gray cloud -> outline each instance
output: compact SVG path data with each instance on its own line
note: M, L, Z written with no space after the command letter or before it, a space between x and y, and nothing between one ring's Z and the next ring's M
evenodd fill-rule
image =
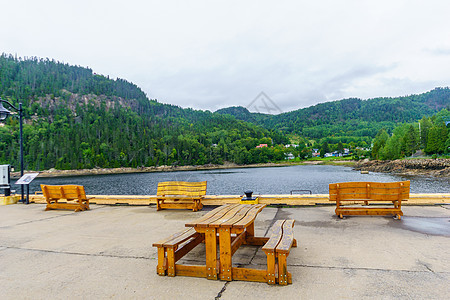
M322 102L351 97L370 98L381 96L398 96L424 92L438 86L449 86L450 43L442 37L450 36L450 2L443 0L428 3L419 0L395 1L380 0L375 2L357 1L282 1L275 4L271 1L136 1L92 1L82 0L75 2L44 0L37 2L18 0L3 3L0 24L1 51L22 56L47 57L73 64L91 67L95 72L132 81L142 88L152 98L157 98L160 102L214 111L219 108L238 105L246 106L261 92L265 92L284 112Z

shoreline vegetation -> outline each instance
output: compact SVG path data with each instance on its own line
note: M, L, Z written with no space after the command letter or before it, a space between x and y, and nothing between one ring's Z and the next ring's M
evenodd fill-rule
M296 162L262 163L256 164L240 165L232 163L226 163L222 165L210 164L205 165L183 166L171 166L145 167L133 168L129 167L115 168L101 168L70 170L62 170L52 169L39 172L39 177L59 177L97 175L137 173L162 172L187 171L216 170L225 169L248 168L277 167L281 167L297 165L334 165L351 167L357 171L363 171L389 173L400 175L418 175L434 177L450 177L450 159L409 159L381 161L382 160L370 160L366 159L361 161L347 160L311 160ZM11 172L12 178L20 178L20 172ZM27 174L33 171L26 171Z

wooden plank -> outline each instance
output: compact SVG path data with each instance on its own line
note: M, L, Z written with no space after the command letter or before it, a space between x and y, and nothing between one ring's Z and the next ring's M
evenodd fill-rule
M199 277L203 278L207 278L206 266L202 266L184 265L179 264L175 265L175 274L178 276Z
M246 243L247 245L262 246L271 238L267 237L261 237L247 236L246 239Z
M288 284L288 280L287 261L287 255L289 254L283 253L277 253L278 259L278 283L281 285L286 285Z
M403 216L403 212L399 209L393 208L384 208L380 209L376 208L350 208L344 207L346 208L339 208L335 210L337 215L341 215L339 214L346 215L398 215Z
M160 207L163 209L168 209L166 208L173 209L192 209L193 205L193 203L166 203L164 202L160 204Z
M249 281L254 282L268 282L267 271L265 270L252 269L246 268L242 268L234 267L232 268L233 280Z
M221 224L228 221L234 217L240 210L246 207L247 206L241 205L235 205L219 218L214 219L210 219L208 225L210 227L217 227L221 226Z
M181 195L194 196L198 197L206 194L207 185L206 181L200 182L190 182L174 181L169 182L162 182L158 183L157 195L161 196L170 195Z
M220 263L219 274L221 279L224 280L229 281L233 280L231 268L232 268L232 264L231 241L231 232L230 228L219 228L219 241L220 259Z
M207 279L213 280L217 280L217 248L216 233L216 229L214 228L206 228L205 237L206 259L206 267Z
M252 205L252 209L247 212L246 216L239 221L234 224L233 227L236 228L244 228L246 227L254 221L257 215L257 214L267 205L263 204Z
M195 238L201 235L201 234L195 231L195 229L191 230L189 230L185 232L185 233L174 238L168 241L164 242L163 246L166 247L172 248L176 248L177 246L191 238Z
M231 255L235 255L234 254L238 249L245 241L246 237L246 231L244 231L236 237L231 244Z
M179 246L176 252L175 253L175 262L176 262L193 249L204 240L204 237L200 234L198 234L198 235L192 238L185 243Z
M270 237L266 244L261 249L265 252L270 251L274 251L279 243L282 237L282 230L285 220L277 220L271 228L272 232Z
M188 228L190 229L185 229L175 233L168 237L164 239L159 241L159 242L153 244L152 246L155 247L162 247L164 244L165 243L170 241L174 239L187 233L193 233L197 232L192 228Z
M216 220L221 218L231 210L235 208L239 204L235 204L233 205L227 205L220 207L219 207L208 213L204 216L197 219L191 222L185 224L185 226L190 227L194 226L197 227L208 227L210 223L215 221Z
M227 227L229 228L233 226L233 224L239 221L244 217L245 217L249 210L252 209L252 205L242 205L239 211L231 218L225 221L220 224L220 227Z
M167 274L168 276L173 277L175 276L175 252L173 248L166 248L167 258Z
M282 253L286 254L286 257L288 255L292 246L294 240L293 233L293 229L295 220L286 220L283 224L283 229L282 227L283 235L280 241L276 247L276 252L278 253Z
M165 255L165 249L162 247L158 247L158 261L157 270L157 274L161 276L165 276L167 268L167 263Z
M267 283L270 284L276 284L276 260L275 253L272 249L272 251L268 251L266 250L265 252L267 256Z

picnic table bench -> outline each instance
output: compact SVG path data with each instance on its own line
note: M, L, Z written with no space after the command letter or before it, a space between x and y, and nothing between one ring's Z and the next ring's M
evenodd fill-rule
M84 186L78 185L47 185L41 184L42 192L46 200L47 205L45 210L56 209L65 209L74 210L75 212L82 211L90 209L89 204L89 199L92 199L86 197ZM74 203L70 203L67 201L74 201ZM65 200L65 202L60 202L61 200Z
M402 201L409 200L410 185L410 181L402 181L400 182L391 182L387 183L373 182L354 182L334 183L329 185L329 201L336 201L336 208L335 212L341 219L345 215L393 215L400 219L403 214L401 207ZM378 205L369 205L369 202L374 203L384 202L391 203L389 207ZM355 204L364 202L364 206L353 206Z
M203 277L212 280L240 280L262 282L285 285L292 282L292 276L287 270L286 259L289 254L290 248L296 246L296 241L293 236L293 220L283 220L275 222L271 237L254 237L254 221L257 215L266 205L261 204L255 205L229 204L218 207L196 220L184 225L190 229L181 231L153 245L158 248L158 262L157 271L158 275ZM241 245L249 245L264 246L263 249L267 256L267 268L262 270L239 267L232 267L232 257ZM176 264L176 262L201 242L205 242L205 265L194 265Z
M173 209L192 209L194 212L202 209L203 207L201 201L206 193L207 183L206 181L198 182L170 181L165 182L159 182L157 189L157 210L166 209L170 208Z

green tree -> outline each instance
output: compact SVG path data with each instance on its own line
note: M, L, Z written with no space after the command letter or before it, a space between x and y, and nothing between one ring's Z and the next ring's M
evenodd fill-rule
M322 145L321 149L320 150L320 156L323 157L324 157L325 154L330 152L330 149L327 141L325 141Z
M419 134L420 138L420 142L423 149L427 148L428 135L430 130L433 125L429 117L423 117L419 122L420 130Z
M401 140L401 150L404 156L411 156L417 149L419 144L418 133L416 129L415 129L413 125L408 125L406 131L403 136Z
M344 147L341 141L340 140L337 146L337 151L342 154L343 152L344 154Z
M372 157L376 159L381 159L380 154L380 152L384 147L389 137L388 133L383 129L381 129L376 136L373 143L372 152Z

